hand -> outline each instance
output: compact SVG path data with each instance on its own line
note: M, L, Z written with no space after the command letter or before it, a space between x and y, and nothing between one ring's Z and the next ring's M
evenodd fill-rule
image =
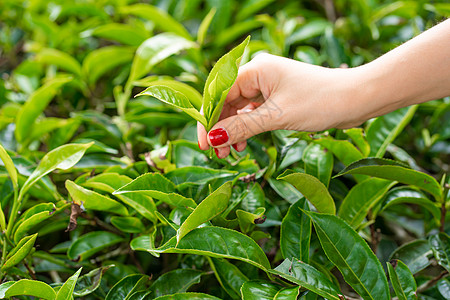
M210 145L214 147L218 158L225 158L230 152L230 145L238 151L243 151L246 146L246 140L253 136L266 131L281 129L304 131L318 131L336 127L344 128L359 124L358 120L352 120L348 108L343 105L348 94L355 82L351 69L330 69L268 54L260 54L239 69L238 76L227 97L219 121L208 134L202 125L198 123L198 141L200 149L207 150Z

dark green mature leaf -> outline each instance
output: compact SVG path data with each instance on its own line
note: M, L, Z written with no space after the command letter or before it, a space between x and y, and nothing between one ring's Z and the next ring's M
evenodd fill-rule
M387 146L394 141L394 140L398 135L411 120L417 108L416 104L415 106L408 107L400 109L383 116L378 117L370 124L366 130L367 139L370 145L370 156L383 157L386 151Z
M280 276L303 287L308 289L317 294L328 299L339 300L340 291L325 275L313 267L296 259L285 259L281 264L274 269L269 271L269 272Z
M366 158L353 163L340 172L336 177L346 174L362 174L380 178L382 178L416 186L432 194L438 201L442 201L442 190L438 182L434 178L427 174L410 169L404 165L391 160L376 158Z
M303 195L295 188L289 183L284 181L277 180L271 177L268 181L272 189L279 195L290 203L292 204L296 203L299 199L303 197Z
M442 278L444 279L439 280L437 284L437 288L439 292L444 298L445 299L449 299L450 297L450 281L446 278ZM450 7L449 8L450 10Z
M132 249L137 250L147 251L157 256L161 253L186 253L204 255L219 258L227 258L240 260L253 265L263 270L269 270L270 264L265 254L255 241L239 232L225 228L209 226L208 227L196 228L186 235L177 245L176 241L176 237L171 238L166 244L158 248L153 249L150 236L142 236L133 240L130 245Z
M316 207L319 212L326 213L335 214L336 210L334 201L327 189L318 179L313 176L307 174L299 173L292 173L288 171L277 177L278 180L283 180L288 182L293 185L296 189L300 191L310 203Z
M70 72L77 76L81 76L81 67L79 63L75 58L68 54L59 50L51 48L43 48L36 56L36 60L41 63L55 65L62 69Z
M185 206L195 208L197 205L193 199L187 198L176 193L176 185L159 173L148 173L140 176L131 182L125 185L113 192L114 195L126 195L130 198L132 193L137 193L149 196L162 201L170 205L178 207L180 206L185 207Z
M16 123L15 136L18 142L22 142L29 134L29 129L32 128L33 124L38 116L41 114L59 90L61 86L71 81L73 77L65 76L61 76L53 79L48 82L38 89L32 94L30 96L26 103L22 107L19 112L16 118Z
M128 215L128 211L125 206L118 202L108 197L102 195L98 193L84 188L69 180L67 180L65 184L67 190L75 203L82 205L87 209L97 210L109 212L117 214L124 216Z
M199 293L177 293L179 294L175 294L163 296L153 299L155 300L219 300L221 299L207 294Z
M296 258L307 263L309 262L309 253L311 233L311 219L302 211L309 210L309 205L305 198L303 198L291 206L282 221L280 237L280 247L283 258L287 259Z
M88 295L96 290L100 285L103 274L110 268L115 266L113 265L97 268L82 276L78 278L73 294L74 296L78 297L82 297Z
M236 81L238 69L245 49L249 42L250 37L247 37L242 43L234 48L218 60L209 74L205 84L203 95L203 108L205 117L208 122L208 126L204 127L209 131L218 120L226 97L232 85Z
M363 154L351 143L345 140L337 140L330 137L325 137L327 138L323 138L312 140L314 142L321 145L333 153L339 161L340 161L346 166L354 162L363 158Z
M332 153L322 146L318 144L310 143L303 153L303 160L305 164L304 169L305 169L305 173L313 176L320 180L326 187L328 187L333 167L333 157Z
M264 191L259 183L255 182L247 191L248 191L244 198L242 200L240 205L243 210L253 213L256 213L258 209L265 206L265 196Z
M201 276L205 273L199 270L189 269L178 269L165 273L157 278L154 282L150 287L150 291L152 291L152 296L156 297L178 293L183 293L187 291L192 285L200 283Z
M445 233L440 233L436 234L429 237L429 242L434 255L439 265L446 269L448 271L450 271L450 237Z
M219 259L211 257L208 260L213 271L219 283L223 288L228 295L233 299L239 299L240 291L243 284L248 280L247 276L242 273L235 265L229 262L225 259Z
M22 261L31 251L33 248L35 241L37 237L37 234L36 234L22 238L14 249L12 249L8 255L6 260L1 268L2 272L3 271L12 267L16 265Z
M396 294L399 300L406 300L417 299L416 290L417 290L417 286L415 281L413 275L409 269L402 261L398 260L394 260L389 263L387 263L390 280Z
M191 231L196 228L200 225L210 220L221 213L227 208L230 197L231 196L232 182L228 181L212 193L202 201L188 217L183 223L180 227L177 232L177 243L179 243L182 238Z
M188 167L178 168L165 174L165 177L174 182L177 186L177 188L181 188L186 187L192 185L201 185L206 184L211 181L215 179L231 177L236 175L239 173L235 171L225 170L220 170L207 168L203 167L194 166Z
M395 259L400 260L406 264L413 274L415 274L424 269L431 264L430 258L433 254L430 246L428 241L424 240L415 240L415 241L405 244L395 250L391 255L390 260Z
M140 219L135 217L124 217L112 216L111 218L111 222L115 227L124 232L131 233L140 233L145 231L145 227L144 226Z
M382 300L390 298L387 280L380 262L374 254L368 245L353 229L342 220L335 216L310 212L305 211L311 218L323 249L328 258L339 269L347 283L361 296L365 299Z
M59 290L56 296L55 300L64 300L71 299L79 276L81 272L82 268L80 268L76 273L69 278L67 280Z
M356 228L358 227L367 215L370 209L375 206L395 183L387 180L376 178L369 178L357 184L352 188L344 199L339 209L338 216L348 223L351 227Z
M202 125L207 126L207 121L203 115L194 107L187 96L180 91L172 87L164 85L152 85L136 96L141 96L145 95L154 97L163 102L171 105L182 110L184 112L189 115L197 121L201 123Z
M67 252L67 255L70 259L80 261L84 260L90 257L96 253L115 244L122 242L124 239L117 235L110 232L100 231L94 231L86 234L82 236L73 242Z
M5 298L16 296L25 295L32 296L48 300L54 300L56 296L55 292L50 286L43 282L34 280L22 279L9 286L7 290L3 294ZM0 297L2 296L0 292Z
M141 274L132 274L122 279L113 286L110 290L106 296L105 300L124 300L129 298L134 292L145 290L145 285L149 280L148 276Z
M244 283L241 289L242 300L296 300L299 295L300 287L284 288L276 284L269 282L258 280L252 280Z

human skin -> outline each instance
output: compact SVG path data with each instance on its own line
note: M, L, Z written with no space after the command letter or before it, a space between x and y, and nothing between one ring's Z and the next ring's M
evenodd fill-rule
M282 129L312 132L335 128L345 129L360 125L368 119L382 115L403 107L445 97L450 95L450 19L437 25L366 65L345 69L334 69L317 66L269 54L260 54L239 69L238 76L227 97L218 123L207 133L202 125L198 124L198 141L200 149L206 150L212 145L218 157L223 158L229 155L231 145L239 152L245 149L247 139L257 134L267 131Z

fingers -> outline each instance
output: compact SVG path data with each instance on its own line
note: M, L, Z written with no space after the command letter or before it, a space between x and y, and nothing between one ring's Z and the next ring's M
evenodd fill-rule
M201 150L208 150L209 148L209 146L207 138L207 133L203 125L199 122L197 122L197 131L198 141L198 145Z

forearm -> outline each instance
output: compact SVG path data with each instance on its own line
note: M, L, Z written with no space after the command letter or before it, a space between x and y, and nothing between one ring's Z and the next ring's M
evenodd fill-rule
M353 69L355 80L352 88L359 96L348 100L359 102L354 104L362 111L358 116L359 120L352 120L356 123L384 114L402 107L444 97L450 95L450 20L447 20L382 56L369 64Z

